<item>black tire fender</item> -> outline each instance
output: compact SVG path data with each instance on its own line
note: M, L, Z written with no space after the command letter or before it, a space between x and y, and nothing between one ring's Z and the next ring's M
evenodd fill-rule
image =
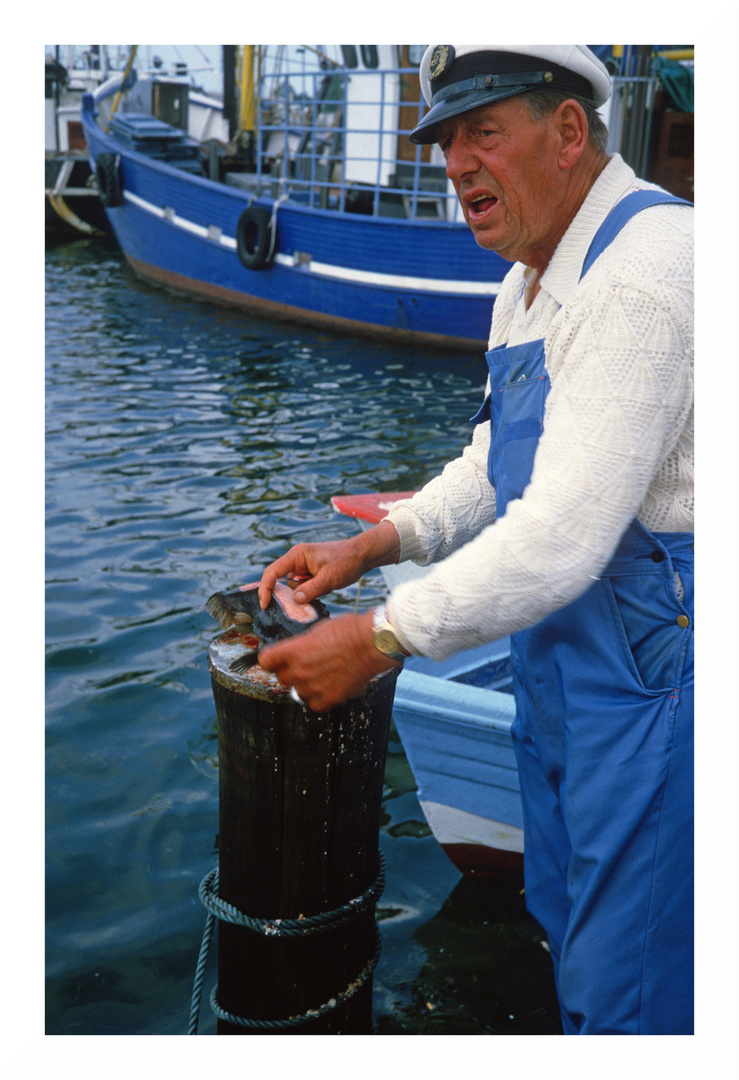
M276 238L276 217L271 210L261 206L250 206L243 211L238 220L236 231L237 252L240 260L245 267L255 270L269 265L273 261Z
M115 207L123 204L123 184L120 163L120 156L112 153L102 153L97 156L95 163L95 172L102 202L105 207Z

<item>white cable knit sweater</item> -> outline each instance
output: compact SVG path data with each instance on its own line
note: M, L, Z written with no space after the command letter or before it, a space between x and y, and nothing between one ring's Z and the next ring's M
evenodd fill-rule
M436 565L426 577L397 586L388 601L388 616L406 650L437 659L529 626L580 596L607 565L625 529L635 517L652 532L693 531L693 210L672 205L648 208L631 219L577 287L583 260L596 230L613 206L629 192L655 186L639 180L618 155L614 155L595 183L542 276L540 291L527 311L523 292L534 285L535 273L517 262L508 273L495 303L489 347L543 338L551 386L531 481L522 498L509 503L505 516L495 522L495 495L486 475L491 424L477 425L469 447L411 500L397 503L387 515L401 537L401 559Z

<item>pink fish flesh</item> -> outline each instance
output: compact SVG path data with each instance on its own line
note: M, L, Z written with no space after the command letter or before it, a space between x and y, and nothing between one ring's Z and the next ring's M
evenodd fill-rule
M280 582L276 583L268 607L262 611L258 595L259 582L241 586L234 590L214 593L207 601L206 610L224 630L233 625L248 625L250 631L258 637L263 646L303 633L320 619L330 616L328 610L320 600L300 605L294 600L292 589Z

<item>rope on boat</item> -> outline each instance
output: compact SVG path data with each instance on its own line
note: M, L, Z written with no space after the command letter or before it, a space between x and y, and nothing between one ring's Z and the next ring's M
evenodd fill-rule
M195 973L188 1031L189 1036L197 1033L204 976L216 918L267 936L288 938L333 929L353 919L361 912L374 905L384 889L385 881L385 859L380 850L378 873L373 883L359 896L328 912L296 919L256 919L245 915L218 895L219 870L217 866L204 877L199 888L199 896L208 913ZM217 999L217 984L210 996L211 1011L219 1018L237 1026L268 1029L288 1028L324 1015L351 997L367 982L379 960L382 945L379 931L375 925L376 945L373 956L349 986L319 1008L298 1016L279 1020L253 1020L235 1016L222 1009Z
M281 204L288 200L290 196L288 192L285 192L277 198L273 204L272 213L270 220L270 226L274 231L274 226L276 221L277 211Z
M238 219L236 230L237 253L242 264L249 270L260 270L272 264L277 242L277 211L281 204L287 200L288 195L284 194L273 202L271 210L256 201L256 194L250 197L245 208Z

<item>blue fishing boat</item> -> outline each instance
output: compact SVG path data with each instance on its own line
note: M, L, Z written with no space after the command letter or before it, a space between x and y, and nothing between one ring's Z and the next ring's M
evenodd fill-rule
M518 774L510 731L515 714L510 663L510 643L507 637L474 649L463 651L440 663L419 657L409 657L397 681L392 716L417 785L417 795L429 827L446 854L463 874L483 877L522 875L523 823ZM336 511L355 519L360 527L368 528L382 520L396 500L409 497L413 492L336 496L331 500ZM428 570L410 563L381 568L388 590L409 576L420 576Z
M183 81L174 92L155 77L111 81L82 99L82 127L110 223L132 268L140 277L172 289L276 319L305 322L342 332L441 345L479 348L487 339L493 303L508 264L478 246L463 220L438 147L416 147L407 136L425 110L417 72L424 46L364 45L311 47L243 46L238 63L224 65L224 92L233 74L239 103L233 117L227 93L210 130L200 121L197 139L191 132L195 106Z
M81 119L87 146L109 221L131 266L140 277L184 293L238 307L273 319L305 322L341 333L364 334L431 345L479 348L487 340L492 308L508 263L478 246L464 222L438 146L414 146L407 136L425 112L417 71L425 46L374 45L306 46L223 46L223 101L208 101L182 79L137 75L132 65L124 85L119 76L83 98ZM615 148L638 170L683 195L691 180L692 149L670 152L676 113L655 97L662 78L652 69L655 59L674 64L675 49L656 55L652 46L595 46L616 72L609 119ZM692 115L680 113L681 132L692 137Z

